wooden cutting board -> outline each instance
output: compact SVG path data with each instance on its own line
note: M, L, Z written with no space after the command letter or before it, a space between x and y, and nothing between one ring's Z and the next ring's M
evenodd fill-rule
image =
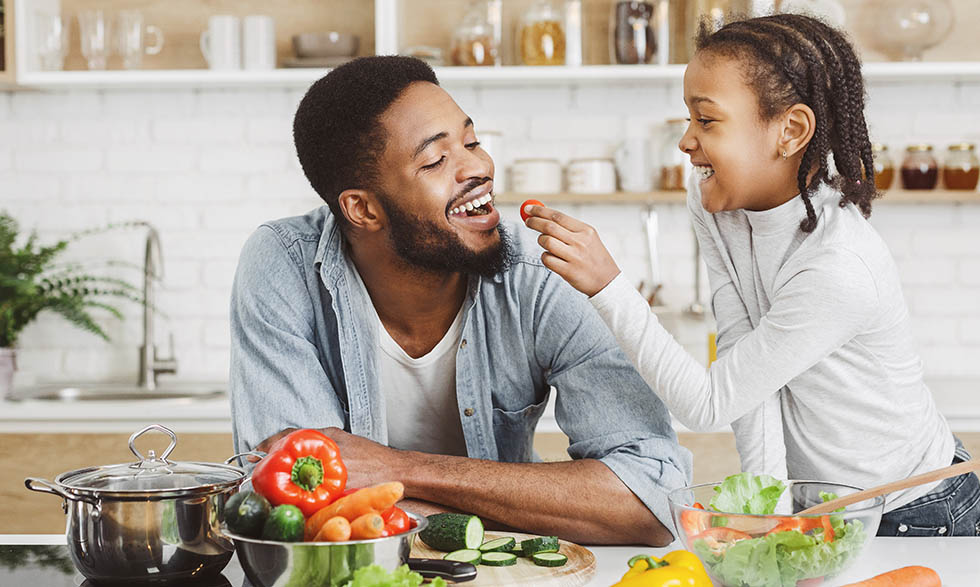
M596 569L595 557L591 551L579 545L561 540L559 551L568 557L568 562L562 567L537 567L530 559L519 557L516 565L507 567L477 566L478 574L475 580L459 584L464 586L483 587L491 587L515 585L554 586L574 587L584 585L594 576ZM432 549L420 540L415 540L411 553L412 558L430 558L441 559L446 553ZM518 542L536 536L527 534L499 532L486 534L483 542L502 537L514 537Z

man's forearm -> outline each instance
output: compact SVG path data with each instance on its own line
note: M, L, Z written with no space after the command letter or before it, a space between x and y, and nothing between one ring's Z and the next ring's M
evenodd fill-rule
M588 544L641 544L664 546L672 540L672 535L610 469L597 460L587 459L556 463L503 463L458 457L411 452L405 453L396 475L406 484L406 498L431 502L478 515L508 526L539 534L554 535L573 541Z

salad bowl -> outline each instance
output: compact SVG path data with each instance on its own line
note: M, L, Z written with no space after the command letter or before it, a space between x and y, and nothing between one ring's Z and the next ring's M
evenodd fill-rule
M668 494L668 502L679 537L686 548L697 555L716 584L728 587L794 587L807 581L834 577L855 562L875 535L883 512L884 498L878 497L860 502L829 514L817 515L796 515L800 511L828 500L860 491L858 487L837 483L813 481L780 481L766 475L758 476L745 473L729 477L724 482L695 485L675 490Z

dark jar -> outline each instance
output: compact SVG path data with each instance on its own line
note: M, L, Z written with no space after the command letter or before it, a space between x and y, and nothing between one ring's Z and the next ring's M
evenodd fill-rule
M938 164L932 153L933 146L924 144L908 146L906 155L901 167L901 176L904 189L909 190L930 190L936 187L938 180Z

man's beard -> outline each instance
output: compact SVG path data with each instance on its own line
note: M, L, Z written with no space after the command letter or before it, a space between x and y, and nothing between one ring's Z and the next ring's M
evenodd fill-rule
M498 241L482 251L471 251L454 232L442 228L433 221L418 217L399 207L388 194L381 194L380 201L390 222L390 240L397 255L404 261L414 267L428 271L443 273L453 273L458 272L492 278L506 268L508 259L507 237L500 224L489 232L498 232Z

